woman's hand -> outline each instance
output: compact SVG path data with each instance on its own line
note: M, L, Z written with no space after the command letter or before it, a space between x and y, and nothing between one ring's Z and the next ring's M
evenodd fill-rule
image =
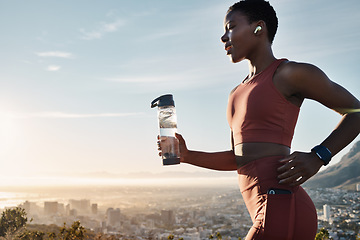
M295 152L283 159L279 161L285 165L278 168L279 176L278 174L279 184L286 184L292 186L296 186L300 185L317 173L323 164L323 161L321 160L313 153Z
M188 155L189 151L187 148L186 143L181 134L175 133L175 136L179 142L180 156L180 161L182 162L186 162L185 159L186 156ZM157 139L158 139L157 143L159 152L159 156L162 156L162 152L161 143L162 141L160 136L158 134Z
M185 160L189 153L189 151L186 145L186 143L181 134L175 133L176 138L179 140L180 157L180 161L182 162L186 162L186 160Z

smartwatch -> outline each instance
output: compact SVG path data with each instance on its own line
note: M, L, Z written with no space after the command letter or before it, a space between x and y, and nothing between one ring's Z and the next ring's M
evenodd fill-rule
M311 149L311 152L313 152L324 162L324 166L328 165L332 157L332 153L331 152L327 147L320 145L318 145Z

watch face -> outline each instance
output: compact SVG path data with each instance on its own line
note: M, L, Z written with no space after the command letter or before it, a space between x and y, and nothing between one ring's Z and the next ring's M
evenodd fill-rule
M320 146L315 146L311 151L315 152L319 159L323 161L325 166L329 163L332 157L332 155L329 149L323 146L319 145Z

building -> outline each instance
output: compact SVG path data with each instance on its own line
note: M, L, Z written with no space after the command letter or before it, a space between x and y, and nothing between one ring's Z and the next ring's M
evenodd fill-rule
M91 205L91 213L95 215L98 213L98 204L95 203Z
M171 210L162 210L161 213L161 219L164 224L169 225L173 225L175 222L175 215L173 211Z
M120 209L118 208L116 209L110 208L106 210L107 221L107 225L112 226L119 226L120 224L121 217L120 214Z
M360 192L360 184L356 184L356 191Z
M330 206L326 204L324 206L323 204L324 219L325 221L329 221L330 219Z
M47 215L56 215L58 212L58 202L44 202L44 214Z
M76 217L78 216L78 213L76 209L70 209L69 212L69 216Z
M22 207L28 215L31 213L31 203L29 201L25 201L22 205Z
M69 199L69 203L71 207L71 209L76 209L78 213L83 214L91 213L90 212L90 200L86 199L78 200L71 199L70 201Z
M65 215L65 207L64 203L58 203L58 213L62 215Z
M68 217L70 214L70 209L71 211L70 204L67 204L65 207L65 213Z

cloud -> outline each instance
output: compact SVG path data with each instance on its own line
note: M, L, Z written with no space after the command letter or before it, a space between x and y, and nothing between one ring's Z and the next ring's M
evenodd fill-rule
M176 30L177 31L168 30L164 32L155 33L150 35L148 35L140 39L136 39L139 41L143 42L150 41L154 40L167 38L177 36L183 33L180 32L182 31Z
M211 84L215 84L224 79L221 77L228 76L223 73L218 73L215 71L211 73L208 71L199 71L197 69L192 71L190 70L186 72L174 72L174 74L157 74L145 76L116 76L102 79L105 81L113 82L125 85L128 87L134 87L138 90L152 91L155 89L158 91L166 91L169 89L193 89L203 87L205 83L209 86Z
M118 28L124 25L124 22L121 20L117 20L117 21L110 23L105 23L103 24L103 28L104 32L115 32L119 29Z
M98 39L102 38L103 35L104 34L98 31L96 31L88 32L83 29L80 29L81 34L82 32L82 36L81 38L85 40L89 40Z
M174 81L181 80L181 77L173 75L166 76L162 76L158 75L160 76L139 76L125 77L121 77L105 78L104 80L113 82L132 83L157 83L161 82Z
M81 38L85 40L88 40L101 39L105 34L115 32L121 27L124 26L125 23L126 22L120 19L119 19L112 22L106 23L101 23L99 27L98 26L95 30L89 31L88 31L82 28L80 31L82 35Z
M68 52L54 51L50 51L48 52L39 52L35 54L39 56L40 57L50 57L67 58L72 58L73 56L73 54Z
M61 66L53 65L51 65L47 67L47 70L50 71L57 71L61 69Z
M15 119L39 118L57 119L82 118L96 118L115 117L126 117L140 115L144 114L142 113L109 113L87 114L71 113L59 112L38 112L36 113L0 113L0 117Z

